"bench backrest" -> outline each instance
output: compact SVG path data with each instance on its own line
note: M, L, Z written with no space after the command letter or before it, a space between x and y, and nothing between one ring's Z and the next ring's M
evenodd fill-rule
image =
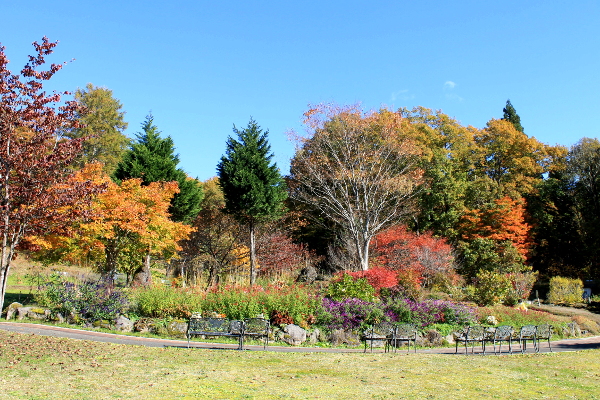
M203 318L193 317L189 319L188 328L188 332L212 332L225 334L228 333L242 333L242 322L225 318Z
M399 338L406 338L415 339L417 334L417 329L414 325L410 324L401 324L396 326L395 336Z
M497 340L507 340L511 338L514 332L514 330L513 326L506 325L502 325L497 327L494 334L494 338Z
M549 324L543 324L537 326L537 330L536 334L537 338L547 339L551 339L553 329L551 325Z
M519 338L523 339L528 338L532 339L535 335L537 330L537 326L533 325L525 325L520 328Z
M394 326L392 322L384 321L374 324L368 332L370 337L391 337L394 331Z
M264 335L268 335L270 328L270 324L269 320L262 318L248 318L244 320L244 334Z

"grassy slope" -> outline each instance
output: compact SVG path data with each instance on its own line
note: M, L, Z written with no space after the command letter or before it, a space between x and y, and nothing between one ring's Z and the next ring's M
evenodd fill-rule
M370 398L374 399L421 398L449 399L462 398L560 399L600 398L600 351L502 356L483 356L407 354L345 354L244 352L179 348L150 348L78 341L58 338L0 332L0 399L190 399L195 398L228 399L242 398L273 399L281 398L320 399Z

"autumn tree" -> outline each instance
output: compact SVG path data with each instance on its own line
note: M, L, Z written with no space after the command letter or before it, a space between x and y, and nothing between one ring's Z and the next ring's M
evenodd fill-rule
M182 169L178 168L179 158L175 153L174 144L171 137L161 138L159 129L153 124L154 119L152 115L148 115L142 125L143 132L136 135L138 141L133 143L117 166L113 177L118 181L133 178L140 178L145 186L153 182L177 182L180 191L173 197L169 211L175 221L191 223L200 210L200 202L202 198L202 187L199 181L189 177Z
M503 109L503 117L502 119L511 123L518 132L524 133L524 128L522 127L520 118L515 109L509 100L507 100L506 105Z
M478 171L483 174L478 179L488 178L491 182L490 188L495 192L496 199L506 196L515 198L524 196L532 191L537 183L542 179L542 174L547 172L550 160L549 147L538 141L534 137L530 137L519 131L509 121L492 119L485 128L474 138L481 149L480 157L475 166Z
M276 164L272 162L273 155L267 138L268 131L264 132L252 118L245 129L239 130L234 126L233 131L238 135L238 140L228 137L226 153L222 156L217 168L220 185L223 191L225 202L224 211L248 226L250 235L250 284L254 285L256 277L256 257L255 234L257 225L263 222L276 219L284 213L284 201L287 196L285 184Z
M223 275L229 271L229 266L233 264L238 254L237 249L241 248L245 242L244 237L245 227L232 216L224 212L225 200L216 176L203 183L205 195L201 203L201 210L192 224L194 230L188 239L182 242L182 250L176 264L184 281L192 280L197 283L201 271L208 271L207 283L209 288L218 285Z
M473 189L471 183L477 178L474 172L474 166L478 155L481 151L479 146L475 141L475 137L480 131L472 126L464 127L457 121L445 114L422 107L417 107L411 110L401 109L396 112L409 120L414 127L416 141L422 153L419 159L419 166L424 172L423 180L427 183L420 192L418 199L419 203L418 214L409 222L413 229L420 232L431 231L452 241L456 241L459 234L457 226L469 202L470 194Z
M115 99L111 90L88 83L84 89L78 88L73 96L80 107L81 111L76 114L80 123L79 127L65 132L65 136L73 139L78 138L87 138L83 146L83 150L77 160L76 165L81 169L86 163L97 162L103 163L105 172L110 175L114 170L126 151L130 141L124 133L128 125L124 118L125 113L119 100Z
M19 74L13 74L8 68L9 61L2 46L0 46L0 230L2 242L0 260L0 310L3 303L8 275L15 252L25 236L66 231L72 222L86 216L88 203L93 195L103 188L85 180L78 184L65 186L64 182L72 172L71 165L80 152L84 139L69 140L60 136L65 130L77 128L78 105L72 101L61 103L61 96L70 94L66 92L47 95L43 90L44 83L50 79L62 68L62 64L51 64L47 70L42 70L46 56L50 55L57 44L44 37L40 43L34 42L35 53Z
M320 106L305 112L307 125L312 135L301 140L291 164L291 196L298 201L306 203L340 229L341 235L349 238L355 258L352 267L369 270L369 243L379 231L414 213L414 197L421 183L422 170L418 168L418 159L420 152L410 134L411 127L408 120L395 113L384 110L374 113L364 114L357 108L343 108Z
M436 238L430 232L416 233L409 230L403 225L395 225L377 234L371 244L378 264L386 268L404 273L408 271L412 277L425 287L430 287L437 281L448 279L455 274L453 249L444 238Z
M94 200L92 217L78 226L77 234L63 242L63 247L70 250L66 256L72 261L86 259L94 261L103 275L112 278L117 271L122 271L133 277L134 284L147 285L151 282L150 267L150 255L160 256L168 260L180 250L179 241L187 238L192 230L189 226L171 220L168 211L171 198L178 190L176 182L153 182L146 186L142 185L140 179L128 179L116 185L107 175L101 174L96 164L79 172L78 177L81 181L91 180L100 181L107 185L107 190Z

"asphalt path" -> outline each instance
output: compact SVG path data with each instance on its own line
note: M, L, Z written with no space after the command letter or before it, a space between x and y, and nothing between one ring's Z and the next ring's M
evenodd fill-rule
M134 345L152 347L188 347L188 342L184 340L178 340L151 338L124 335L84 330L37 324L14 322L0 322L0 329L7 331L23 334L49 336L126 345ZM574 351L593 349L600 349L600 336L551 341L551 347L553 352ZM315 352L350 353L363 352L363 348L332 348L275 346L269 345L266 351L285 352ZM190 341L190 348L221 350L237 350L238 344L213 343ZM436 348L418 349L417 353L434 354L455 354L455 347L450 348ZM260 351L264 349L262 345L244 345L244 350ZM550 352L547 342L541 342L540 353ZM520 348L517 341L513 346L513 354L520 354ZM508 345L504 344L501 349L501 354L508 354ZM474 354L482 354L482 349L477 345L474 349ZM459 354L465 354L465 346L459 346ZM533 352L533 345L528 345L527 353ZM488 348L485 354L494 354ZM383 349L376 349L375 352L383 352ZM470 355L472 350L469 345L468 352ZM397 353L407 353L401 349Z

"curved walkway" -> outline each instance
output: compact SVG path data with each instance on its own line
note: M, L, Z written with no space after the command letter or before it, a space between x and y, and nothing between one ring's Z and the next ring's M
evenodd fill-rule
M140 337L68 328L37 324L12 322L0 322L0 330L15 332L25 334L60 337L81 340L86 340L119 344L155 347L187 347L187 340L176 340ZM556 352L569 351L576 351L590 349L600 349L600 336L582 338L551 341L552 350ZM300 347L268 346L266 351L287 352L323 352L342 353L363 352L362 348L349 349L337 348ZM208 349L236 349L238 344L211 343L191 341L189 347ZM434 354L454 354L455 350L454 348L439 348L419 349L417 353ZM263 345L245 345L244 350L263 350ZM540 352L549 352L547 343L542 342ZM514 347L514 353L520 353L518 343ZM503 355L508 351L508 345L503 345ZM481 353L481 348L475 347L475 353ZM464 347L459 348L459 354L464 354ZM486 354L490 354L489 350Z

